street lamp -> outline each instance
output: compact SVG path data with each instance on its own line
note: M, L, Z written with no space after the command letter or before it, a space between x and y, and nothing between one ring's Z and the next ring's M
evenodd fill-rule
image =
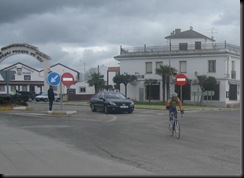
M169 40L169 66L171 66L171 58L170 60L171 56L171 37Z
M173 32L175 31L171 32L169 39L169 67L171 67L171 36L175 33ZM170 95L171 87L170 81L172 81L172 77L170 76L168 77L169 83L169 93Z

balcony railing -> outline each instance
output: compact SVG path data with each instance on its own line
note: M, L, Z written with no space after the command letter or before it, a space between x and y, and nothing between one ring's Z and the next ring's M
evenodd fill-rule
M240 55L240 47L238 46L226 43L208 43L206 44L201 44L200 49L196 49L196 46L195 44L187 44L187 50L180 50L179 45L171 45L171 51L169 45L157 46L148 46L144 45L144 47L121 47L120 50L120 54L123 55L140 55L151 54L174 55L181 54L206 53L227 52L232 53L238 55ZM198 48L199 48L199 44L197 47Z

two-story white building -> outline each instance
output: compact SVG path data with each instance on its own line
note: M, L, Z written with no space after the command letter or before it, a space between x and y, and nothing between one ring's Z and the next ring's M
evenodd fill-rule
M19 62L2 69L0 71L10 71L14 73L8 85L5 82L2 75L0 75L0 94L5 94L9 93L9 94L13 93L14 89L16 89L19 91L29 91L33 93L38 94L42 92L46 92L44 86L44 80L48 80L44 76L44 70L38 70L20 62ZM58 62L57 64L50 66L50 72L56 72L61 76L65 73L71 73L74 78L74 84L70 86L65 86L62 82L53 89L59 94L64 94L64 95L68 94L68 100L87 100L95 94L95 90L94 86L89 86L86 80L80 80L80 73L73 69ZM106 83L109 85L114 85L112 78L119 73L119 67L108 67L107 70L106 80L110 82Z
M29 91L38 94L42 92L46 92L44 88L44 80L48 80L44 78L44 70L38 70L20 62L19 62L2 69L0 71L9 71L14 72L14 74L9 82L8 86L1 75L0 76L0 94L4 94L8 93L10 94L16 89L19 91ZM75 81L74 84L69 87L67 87L60 82L60 85L54 87L54 90L58 93L66 94L68 93L72 94L76 94L80 96L80 98L85 97L81 95L92 95L95 93L93 87L91 87L85 82L81 82L79 79L79 72L75 70L60 63L57 63L57 64L50 66L50 72L57 72L61 77L63 73L69 73L73 75ZM62 85L62 87L59 86Z
M182 31L181 33L181 29L177 29L170 35L165 37L169 43L164 46L154 46L152 47L144 45L144 47L120 47L120 55L113 57L120 62L120 72L121 74L125 73L138 76L137 81L127 85L127 96L137 101L145 101L149 99L149 90L151 99L158 101L162 101L162 77L156 73L156 69L161 65L169 65L177 70L178 74L182 73L186 75L188 79L188 83L181 87L176 85L174 77L171 79L170 86L170 93L176 91L184 103L200 103L201 90L196 75L214 76L217 80L217 85L212 93L212 96L205 96L202 104L218 106L229 106L236 104L240 104L240 55L240 47L225 42L221 43L216 43L214 39L201 34L195 31L191 26L190 30ZM153 85L149 85L144 81L147 79L153 79L157 81ZM121 93L125 91L124 85L121 85Z

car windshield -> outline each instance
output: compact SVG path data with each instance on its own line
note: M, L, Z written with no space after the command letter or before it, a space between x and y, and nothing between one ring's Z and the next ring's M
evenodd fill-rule
M126 99L126 97L122 94L118 92L113 92L115 93L104 93L104 97L107 99Z
M41 93L40 96L47 96L47 93Z

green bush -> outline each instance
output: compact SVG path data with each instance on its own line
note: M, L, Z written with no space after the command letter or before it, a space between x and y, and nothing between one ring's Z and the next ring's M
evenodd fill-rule
M16 97L12 95L0 95L0 105L15 105L28 106L27 101L25 98L17 97Z

